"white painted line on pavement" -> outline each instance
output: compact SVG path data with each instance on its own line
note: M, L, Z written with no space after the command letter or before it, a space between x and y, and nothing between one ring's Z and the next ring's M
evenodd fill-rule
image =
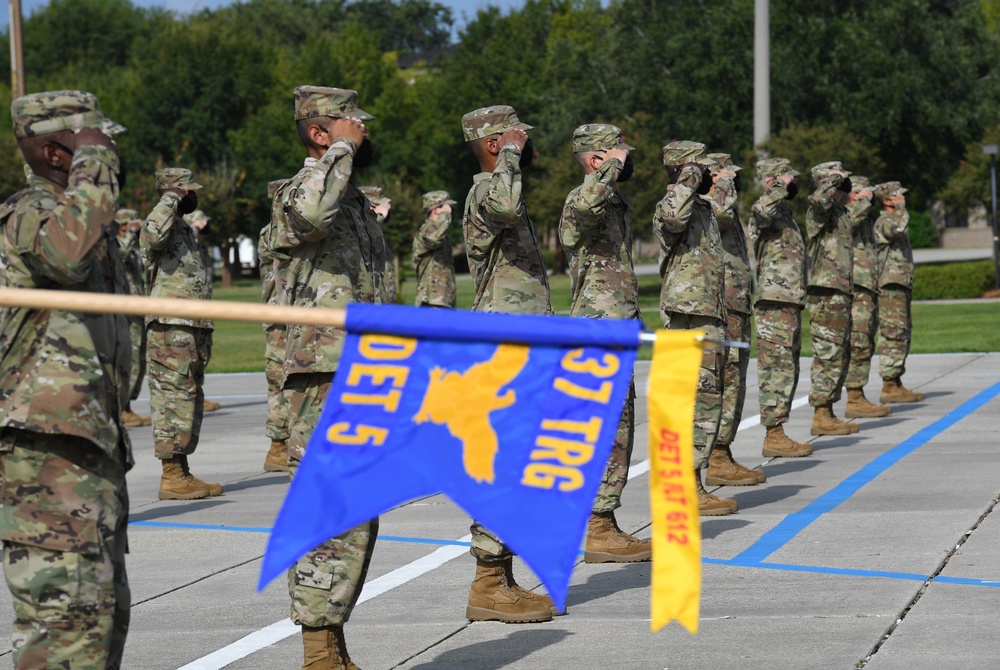
M229 645L179 668L179 670L219 670L224 667L286 638L299 633L300 627L286 618L246 636ZM413 580L468 552L468 546L446 545L425 556L390 572L365 584L357 605L365 602ZM471 534L458 539L458 542L471 542Z
M300 628L288 619L284 619L248 635L225 647L183 666L177 670L219 670L236 661L298 633ZM467 546L446 545L425 556L365 584L357 605L365 602L413 580L468 552ZM649 459L630 467L629 480L647 473L650 467ZM741 431L760 425L760 414L742 420L737 430ZM808 404L808 398L804 396L792 401L791 410ZM457 541L469 542L472 535L467 535Z

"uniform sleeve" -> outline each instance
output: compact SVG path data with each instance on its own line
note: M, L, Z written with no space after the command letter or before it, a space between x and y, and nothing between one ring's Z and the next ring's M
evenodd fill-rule
M447 238L447 234L451 221L451 214L443 211L439 210L436 215L429 216L422 225L418 232L418 237L426 249L430 250L434 250L439 248Z
M729 229L734 219L734 211L737 199L737 193L734 180L730 177L725 177L720 179L716 182L714 191L709 199L719 225L720 231L725 231Z
M879 238L879 243L884 244L900 239L905 239L908 235L908 228L909 214L906 209L898 209L893 212L884 212L879 218L876 223L876 233Z
M573 212L576 225L581 228L592 228L604 220L607 214L607 210L610 199L614 193L614 186L620 173L624 166L623 162L617 159L607 160L596 170L585 177L582 187L573 191L567 199L565 206Z
M178 218L178 208L181 198L178 194L171 192L165 192L144 222L140 236L141 247L145 250L158 250L166 246L169 240L173 224Z
M495 230L514 226L523 214L522 197L522 181L519 163L521 151L515 144L506 144L501 150L486 193L479 206L486 227Z
M19 225L18 237L25 261L33 270L57 283L69 285L83 281L89 273L95 249L114 219L117 207L119 158L112 149L99 145L86 145L75 151L71 164L67 187L52 210L41 211L36 209L23 215L25 225Z
M867 199L859 199L852 202L848 207L848 215L852 231L855 231L865 219L873 207L872 201Z
M316 242L326 237L341 207L341 202L348 187L353 167L353 158L357 147L352 140L341 138L332 144L321 159L309 170L297 187L287 191L285 208L289 215L289 223L295 235L304 242Z
M687 226L693 211L693 204L696 198L700 197L695 190L684 184L676 183L668 186L666 195L657 204L653 220L653 229L665 233L678 233L683 231Z
M809 205L813 212L813 216L806 216L806 231L809 238L814 238L821 234L825 225L830 219L829 215L835 205L834 194L840 182L830 181L816 189L810 197Z
M778 219L779 205L787 196L787 185L782 179L777 179L765 193L754 204L751 209L751 215L758 229L769 229Z

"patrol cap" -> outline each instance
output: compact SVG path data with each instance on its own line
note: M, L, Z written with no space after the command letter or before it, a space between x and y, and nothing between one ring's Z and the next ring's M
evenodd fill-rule
M533 127L520 121L513 107L506 105L496 105L480 108L466 114L462 117L462 128L465 141L468 142L503 133L509 130L518 129L525 131L531 130Z
M840 161L832 161L819 164L811 168L811 174L814 180L818 182L826 179L830 177L832 172L837 171L850 175L851 173L843 169Z
M702 155L693 160L693 162L708 168L713 171L717 171L720 167L719 162L714 158L710 157L707 155Z
M442 190L427 192L422 197L422 204L424 209L428 210L444 204L456 205L458 203L450 198L449 192Z
M305 85L294 88L294 112L296 121L304 119L321 117L340 118L352 118L364 121L376 118L360 109L357 104L358 93L354 90Z
M174 188L189 190L197 190L203 188L201 185L193 181L191 169L171 167L158 170L155 174L157 188L162 191L167 189Z
M389 198L384 197L383 190L381 187L374 185L359 186L359 190L372 204L383 204L392 202Z
M671 167L691 162L696 162L698 158L702 157L705 152L705 145L701 143L692 141L674 141L664 146L662 151L663 155L663 162L665 166Z
M758 179L774 178L786 175L796 177L801 174L792 167L788 159L775 157L761 160L756 163L757 173Z
M868 177L859 175L855 175L851 177L852 191L856 192L861 190L870 189L872 186Z
M267 186L267 193L269 199L273 199L278 191L289 179L281 179L269 182Z
M66 130L74 131L79 129L90 128L98 129L108 135L115 135L126 131L125 127L107 118L100 109L95 95L86 91L68 90L62 90L30 94L16 99L10 104L15 138L20 139Z
M622 137L622 130L616 126L609 124L584 124L575 129L573 135L573 153L596 151L601 151L618 148L633 150L632 146L625 143Z
M122 225L139 220L138 212L136 210L123 208L116 211L115 221Z
M736 165L732 162L731 155L726 153L708 153L707 157L714 160L717 164L719 169L727 169L737 173L743 169L740 166Z
M877 197L882 198L905 194L909 190L901 186L901 182L895 181L889 181L891 182L880 183L874 187L874 195Z

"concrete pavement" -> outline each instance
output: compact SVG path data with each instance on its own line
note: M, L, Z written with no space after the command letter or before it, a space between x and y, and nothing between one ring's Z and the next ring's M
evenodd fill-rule
M568 597L569 614L544 624L468 623L463 612L474 565L467 552L468 517L440 495L416 501L385 514L365 593L346 631L353 658L366 670L390 668L423 669L575 668L732 669L995 669L1000 663L995 614L1000 603L1000 519L993 511L998 498L1000 459L996 429L1000 408L1000 354L912 356L904 382L929 394L926 403L896 407L888 418L860 421L861 433L848 437L815 439L812 458L766 461L767 484L720 491L740 502L739 514L703 520L704 584L699 635L691 636L675 623L655 635L649 632L649 564L577 566ZM224 409L206 416L202 443L190 462L196 475L226 484L225 496L202 501L157 502L158 472L149 428L132 429L137 465L129 476L132 516L128 569L133 591L132 624L123 668L140 670L300 668L302 651L296 629L287 623L289 604L285 585L275 582L258 594L255 585L267 534L286 489L285 476L260 472L268 441L264 437L265 387L263 374L210 375L206 390ZM640 396L632 480L618 515L622 527L641 535L649 534L645 384L648 362L636 366ZM746 465L759 465L763 429L757 423L756 370L753 363L744 426L733 448ZM787 428L794 438L806 440L812 411L801 406ZM0 629L10 630L12 611L8 592L0 592ZM809 359L804 359L798 397L808 393ZM517 577L529 588L538 583L522 564ZM880 385L872 381L867 394L877 400ZM9 651L0 666L11 667Z

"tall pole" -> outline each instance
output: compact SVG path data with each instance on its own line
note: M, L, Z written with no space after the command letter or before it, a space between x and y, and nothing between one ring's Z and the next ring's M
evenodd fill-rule
M766 143L770 135L770 51L769 18L769 0L755 0L754 41L754 143L755 149Z
M21 0L9 0L9 36L11 55L12 100L25 95L25 75L23 61L22 23Z
M983 153L990 155L991 189L992 225L993 239L994 277L994 289L1000 291L1000 232L998 228L997 180L996 165L996 156L998 152L998 145L983 145Z

